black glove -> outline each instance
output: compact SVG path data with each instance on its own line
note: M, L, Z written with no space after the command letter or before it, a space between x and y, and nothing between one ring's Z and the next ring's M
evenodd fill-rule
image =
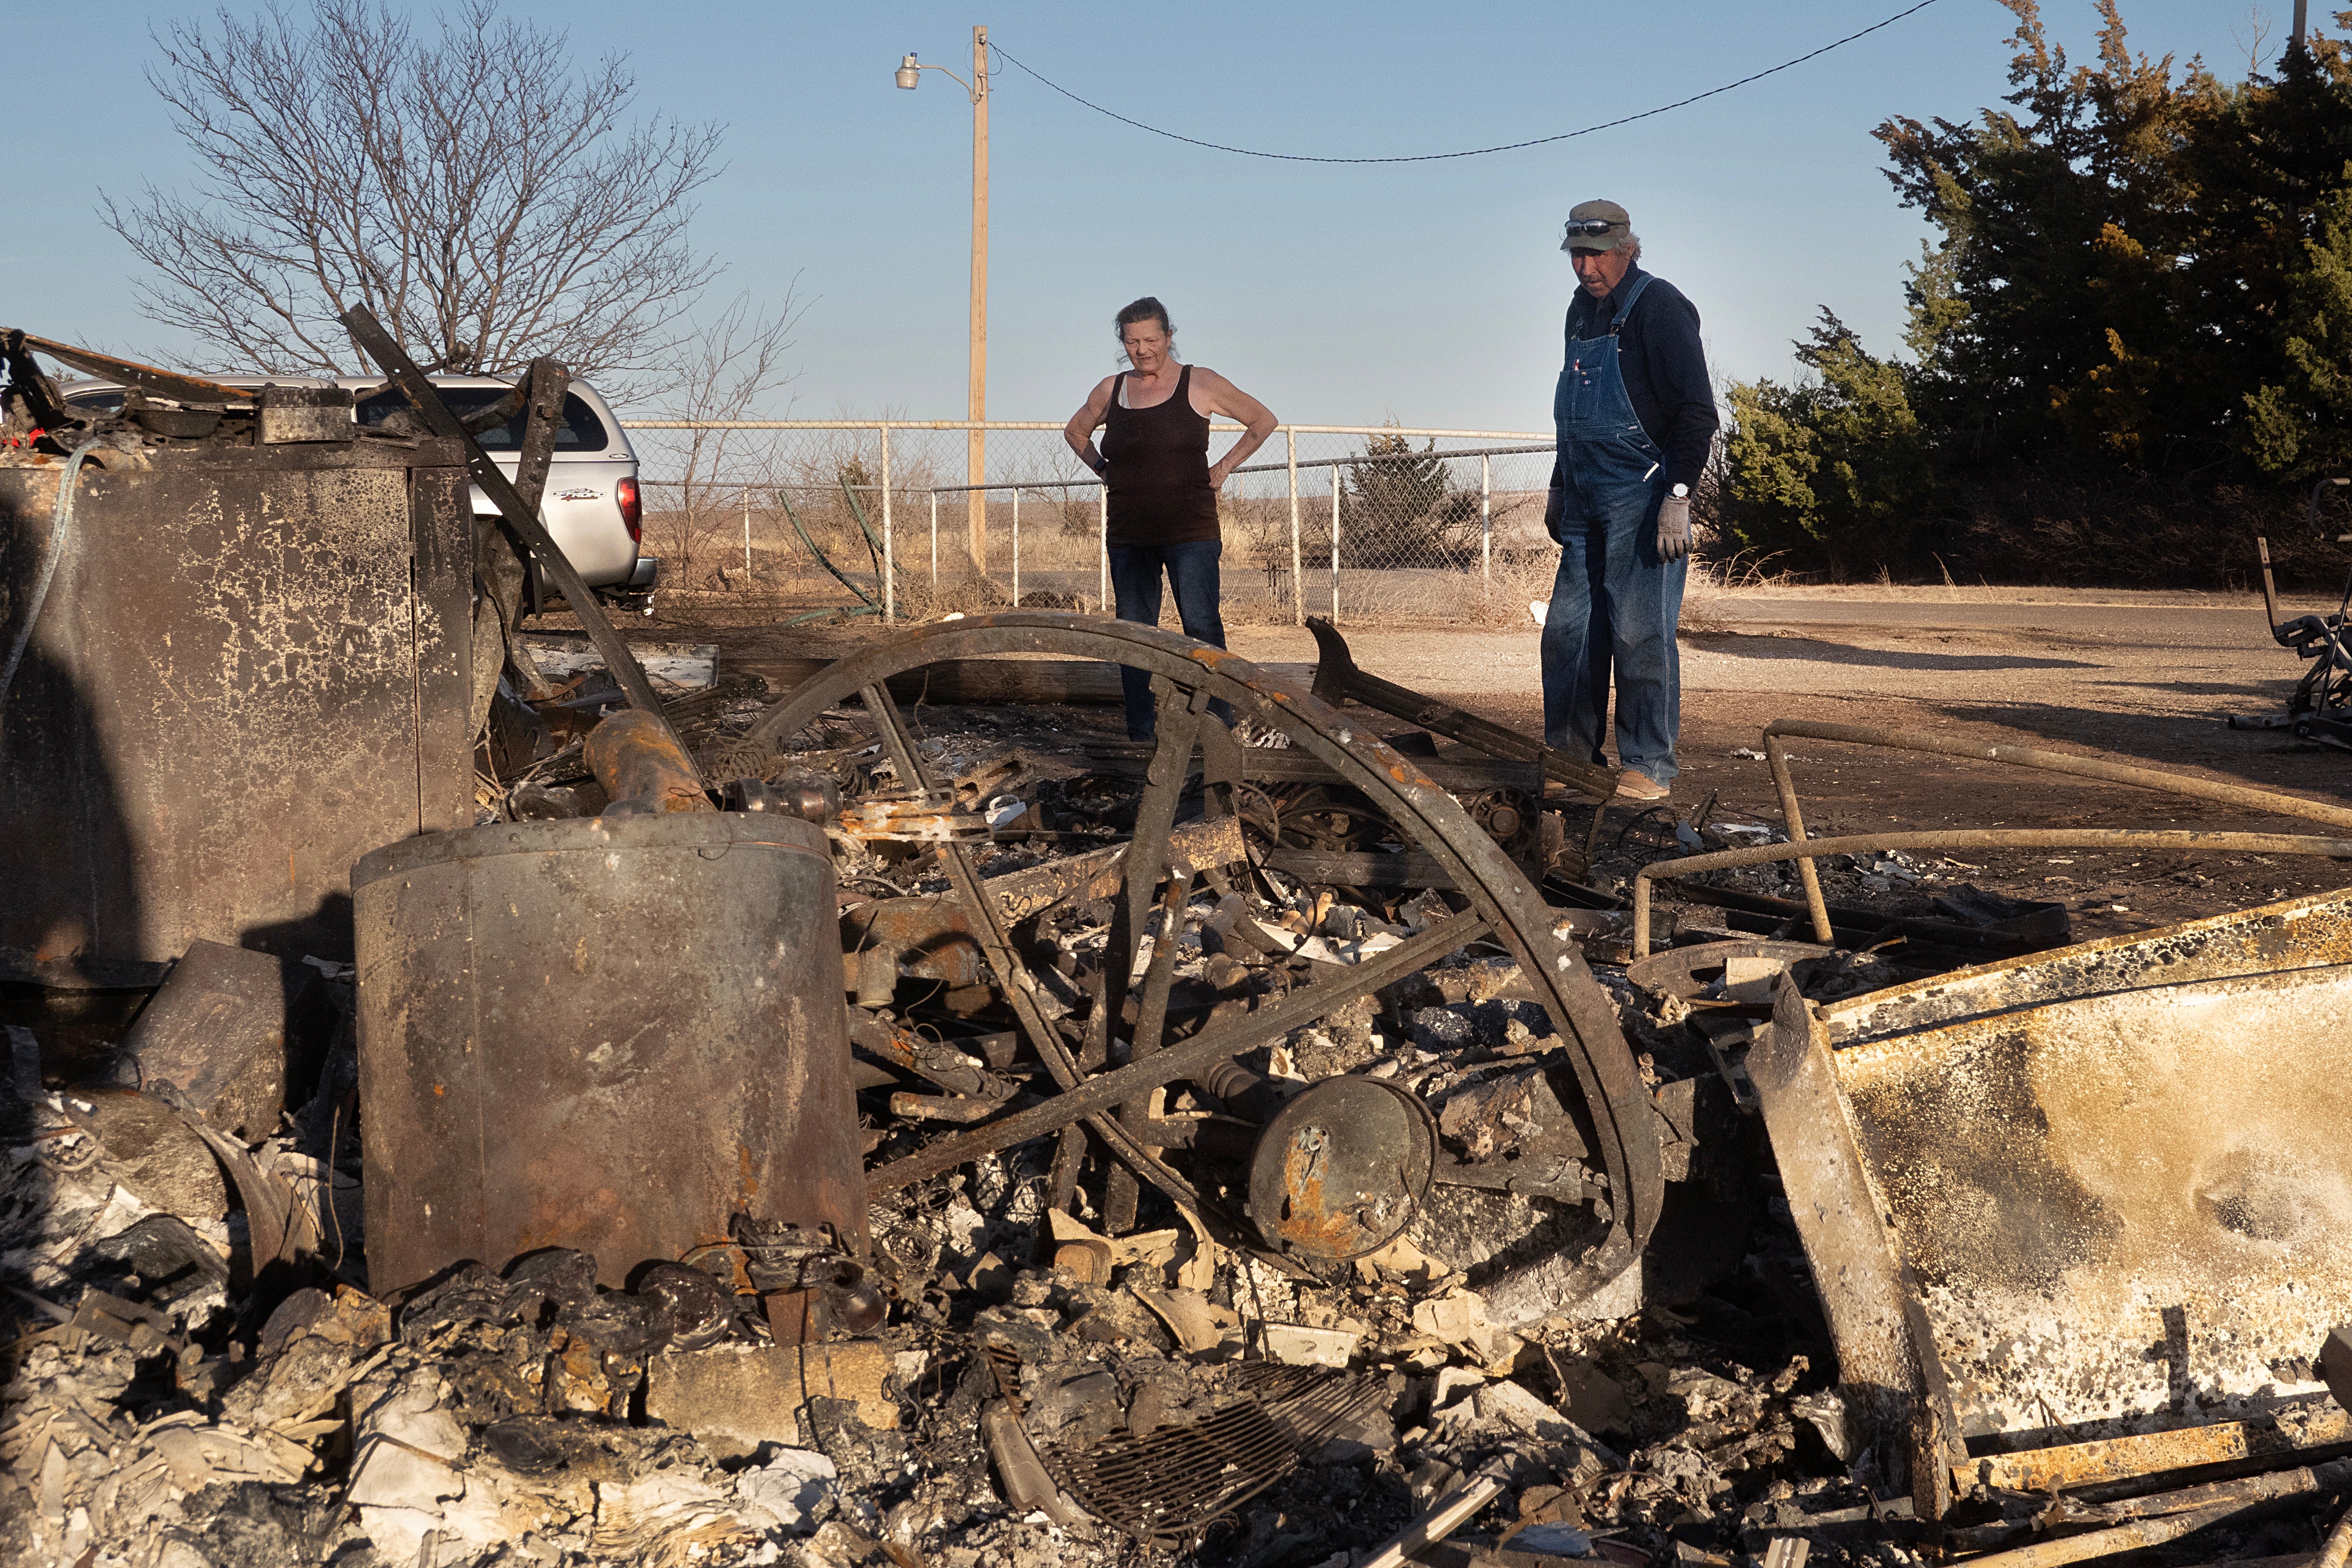
M1669 496L1663 501L1658 516L1656 534L1657 552L1662 562L1671 563L1688 555L1691 546L1691 504L1688 498Z
M1564 489L1559 484L1554 483L1548 491L1543 515L1543 521L1547 533L1557 542L1559 539L1559 526L1564 510Z

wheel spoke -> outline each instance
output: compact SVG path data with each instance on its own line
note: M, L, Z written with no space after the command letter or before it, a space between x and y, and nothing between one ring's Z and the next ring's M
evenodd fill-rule
M940 858L1001 990L1034 1051L1065 1091L1076 1089L1084 1078L1036 1002L1034 980L1013 950L996 905L982 887L967 845L950 842L940 845ZM1192 1185L1156 1159L1112 1117L1097 1111L1085 1121L1123 1164L1182 1206L1198 1213L1208 1207ZM877 682L862 690L868 712L874 715L886 746L911 788L928 788L928 777L918 758L903 718L886 689Z

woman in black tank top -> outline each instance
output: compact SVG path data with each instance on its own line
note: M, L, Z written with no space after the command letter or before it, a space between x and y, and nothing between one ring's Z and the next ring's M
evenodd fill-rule
M1273 433L1278 422L1265 406L1213 371L1178 363L1173 353L1172 327L1159 300L1147 297L1120 310L1116 322L1131 370L1102 381L1066 428L1066 438L1089 468L1104 478L1108 493L1107 546L1117 614L1121 619L1156 626L1160 614L1162 572L1174 594L1183 631L1197 640L1223 647L1219 564L1222 548L1215 496L1227 476ZM1122 669L1129 735L1150 740L1157 730L1146 674ZM1207 457L1213 414L1244 423L1244 433L1214 466ZM1099 453L1092 437L1097 426L1105 430ZM1212 708L1230 723L1222 701Z

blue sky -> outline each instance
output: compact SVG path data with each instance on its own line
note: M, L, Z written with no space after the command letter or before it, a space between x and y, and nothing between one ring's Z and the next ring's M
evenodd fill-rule
M1186 358L1218 368L1293 421L1544 429L1570 272L1555 244L1568 205L1600 194L1631 208L1651 267L1698 303L1717 376L1786 375L1790 343L1827 303L1883 353L1899 346L1902 271L1927 229L1895 203L1871 130L1888 115L1968 117L2003 92L2011 16L1992 0L1940 0L1926 11L1817 60L1671 115L1540 149L1438 163L1360 167L1266 162L1185 147L1095 115L1005 65L993 99L990 415L1060 420L1113 365L1112 312L1139 293L1167 301ZM799 377L770 413L961 417L964 404L971 110L955 84L931 72L914 94L891 86L901 53L967 70L971 24L1072 91L1173 132L1273 151L1359 156L1418 153L1542 136L1681 99L1811 49L1900 10L1906 0L1825 0L1798 7L1726 3L1274 5L761 5L716 0L679 7L572 0L508 7L570 36L577 54L629 53L646 111L726 124L729 168L704 194L693 234L729 267L717 292L805 304L792 358ZM97 217L97 195L188 179L188 161L141 71L154 53L142 30L212 8L135 3L113 6L103 48L71 8L5 5L13 58L34 63L47 112L16 119L9 221L0 245L10 323L60 339L169 350L171 341L137 316L131 288L138 262ZM2244 4L2124 0L2136 46L2243 75L2255 26ZM2091 56L2097 17L2086 0L2047 6L2050 29L2078 58ZM2291 0L2267 0L2268 58L2279 54Z

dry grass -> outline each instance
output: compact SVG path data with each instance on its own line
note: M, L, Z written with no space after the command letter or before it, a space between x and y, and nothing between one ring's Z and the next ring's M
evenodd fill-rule
M1743 551L1720 560L1693 559L1686 581L1679 628L1685 633L1727 634L1732 629L1727 615L1727 601L1742 594L1785 584L1790 574L1771 570L1778 557Z

